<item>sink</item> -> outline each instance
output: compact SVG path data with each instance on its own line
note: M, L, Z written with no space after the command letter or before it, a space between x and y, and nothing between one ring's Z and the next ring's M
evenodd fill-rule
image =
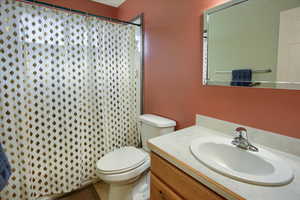
M260 148L258 152L255 152L241 149L231 144L232 140L224 137L204 137L195 140L191 143L190 148L193 155L201 162L208 167L217 172L234 179L244 182L252 184L270 186L276 186L288 184L293 180L294 175L292 169L280 158L266 149Z

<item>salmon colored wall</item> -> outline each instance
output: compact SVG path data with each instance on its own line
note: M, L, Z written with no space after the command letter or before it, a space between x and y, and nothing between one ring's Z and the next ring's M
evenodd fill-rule
M132 18L141 13L144 13L145 23L145 58L144 109L145 113L154 113L174 119L178 122L178 128L183 128L194 124L195 118L195 114L202 114L221 119L246 125L279 133L290 136L300 138L300 91L265 89L224 87L214 86L203 86L201 78L202 76L202 44L201 37L203 29L203 18L202 13L206 9L226 1L223 0L128 0L119 9L118 14L119 18L127 20Z
M113 18L117 17L117 8L94 2L90 0L40 0L40 1L56 5L69 8L80 10L86 12L92 13L93 14L97 14L103 16L113 17Z

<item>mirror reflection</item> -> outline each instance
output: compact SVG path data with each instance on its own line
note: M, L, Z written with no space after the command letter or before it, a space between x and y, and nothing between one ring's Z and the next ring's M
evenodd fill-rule
M300 0L236 0L208 10L205 14L204 49L204 83L210 85L221 85L251 87L262 87L292 89L300 89Z

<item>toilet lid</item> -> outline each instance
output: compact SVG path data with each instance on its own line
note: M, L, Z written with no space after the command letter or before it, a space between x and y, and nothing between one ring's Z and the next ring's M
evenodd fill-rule
M97 168L98 170L103 172L104 173L116 173L129 170L135 168L139 166L144 162L145 162L147 155L140 150L134 147L123 147L107 154L97 162Z

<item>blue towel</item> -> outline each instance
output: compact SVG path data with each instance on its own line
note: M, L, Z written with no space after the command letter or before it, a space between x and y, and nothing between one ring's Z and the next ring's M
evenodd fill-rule
M252 85L252 70L250 69L243 69L239 70L233 70L232 73L232 77L231 86L244 86L248 87Z
M7 158L5 154L5 153L2 148L1 143L0 144L0 191L7 185L9 178L11 175L11 168Z

